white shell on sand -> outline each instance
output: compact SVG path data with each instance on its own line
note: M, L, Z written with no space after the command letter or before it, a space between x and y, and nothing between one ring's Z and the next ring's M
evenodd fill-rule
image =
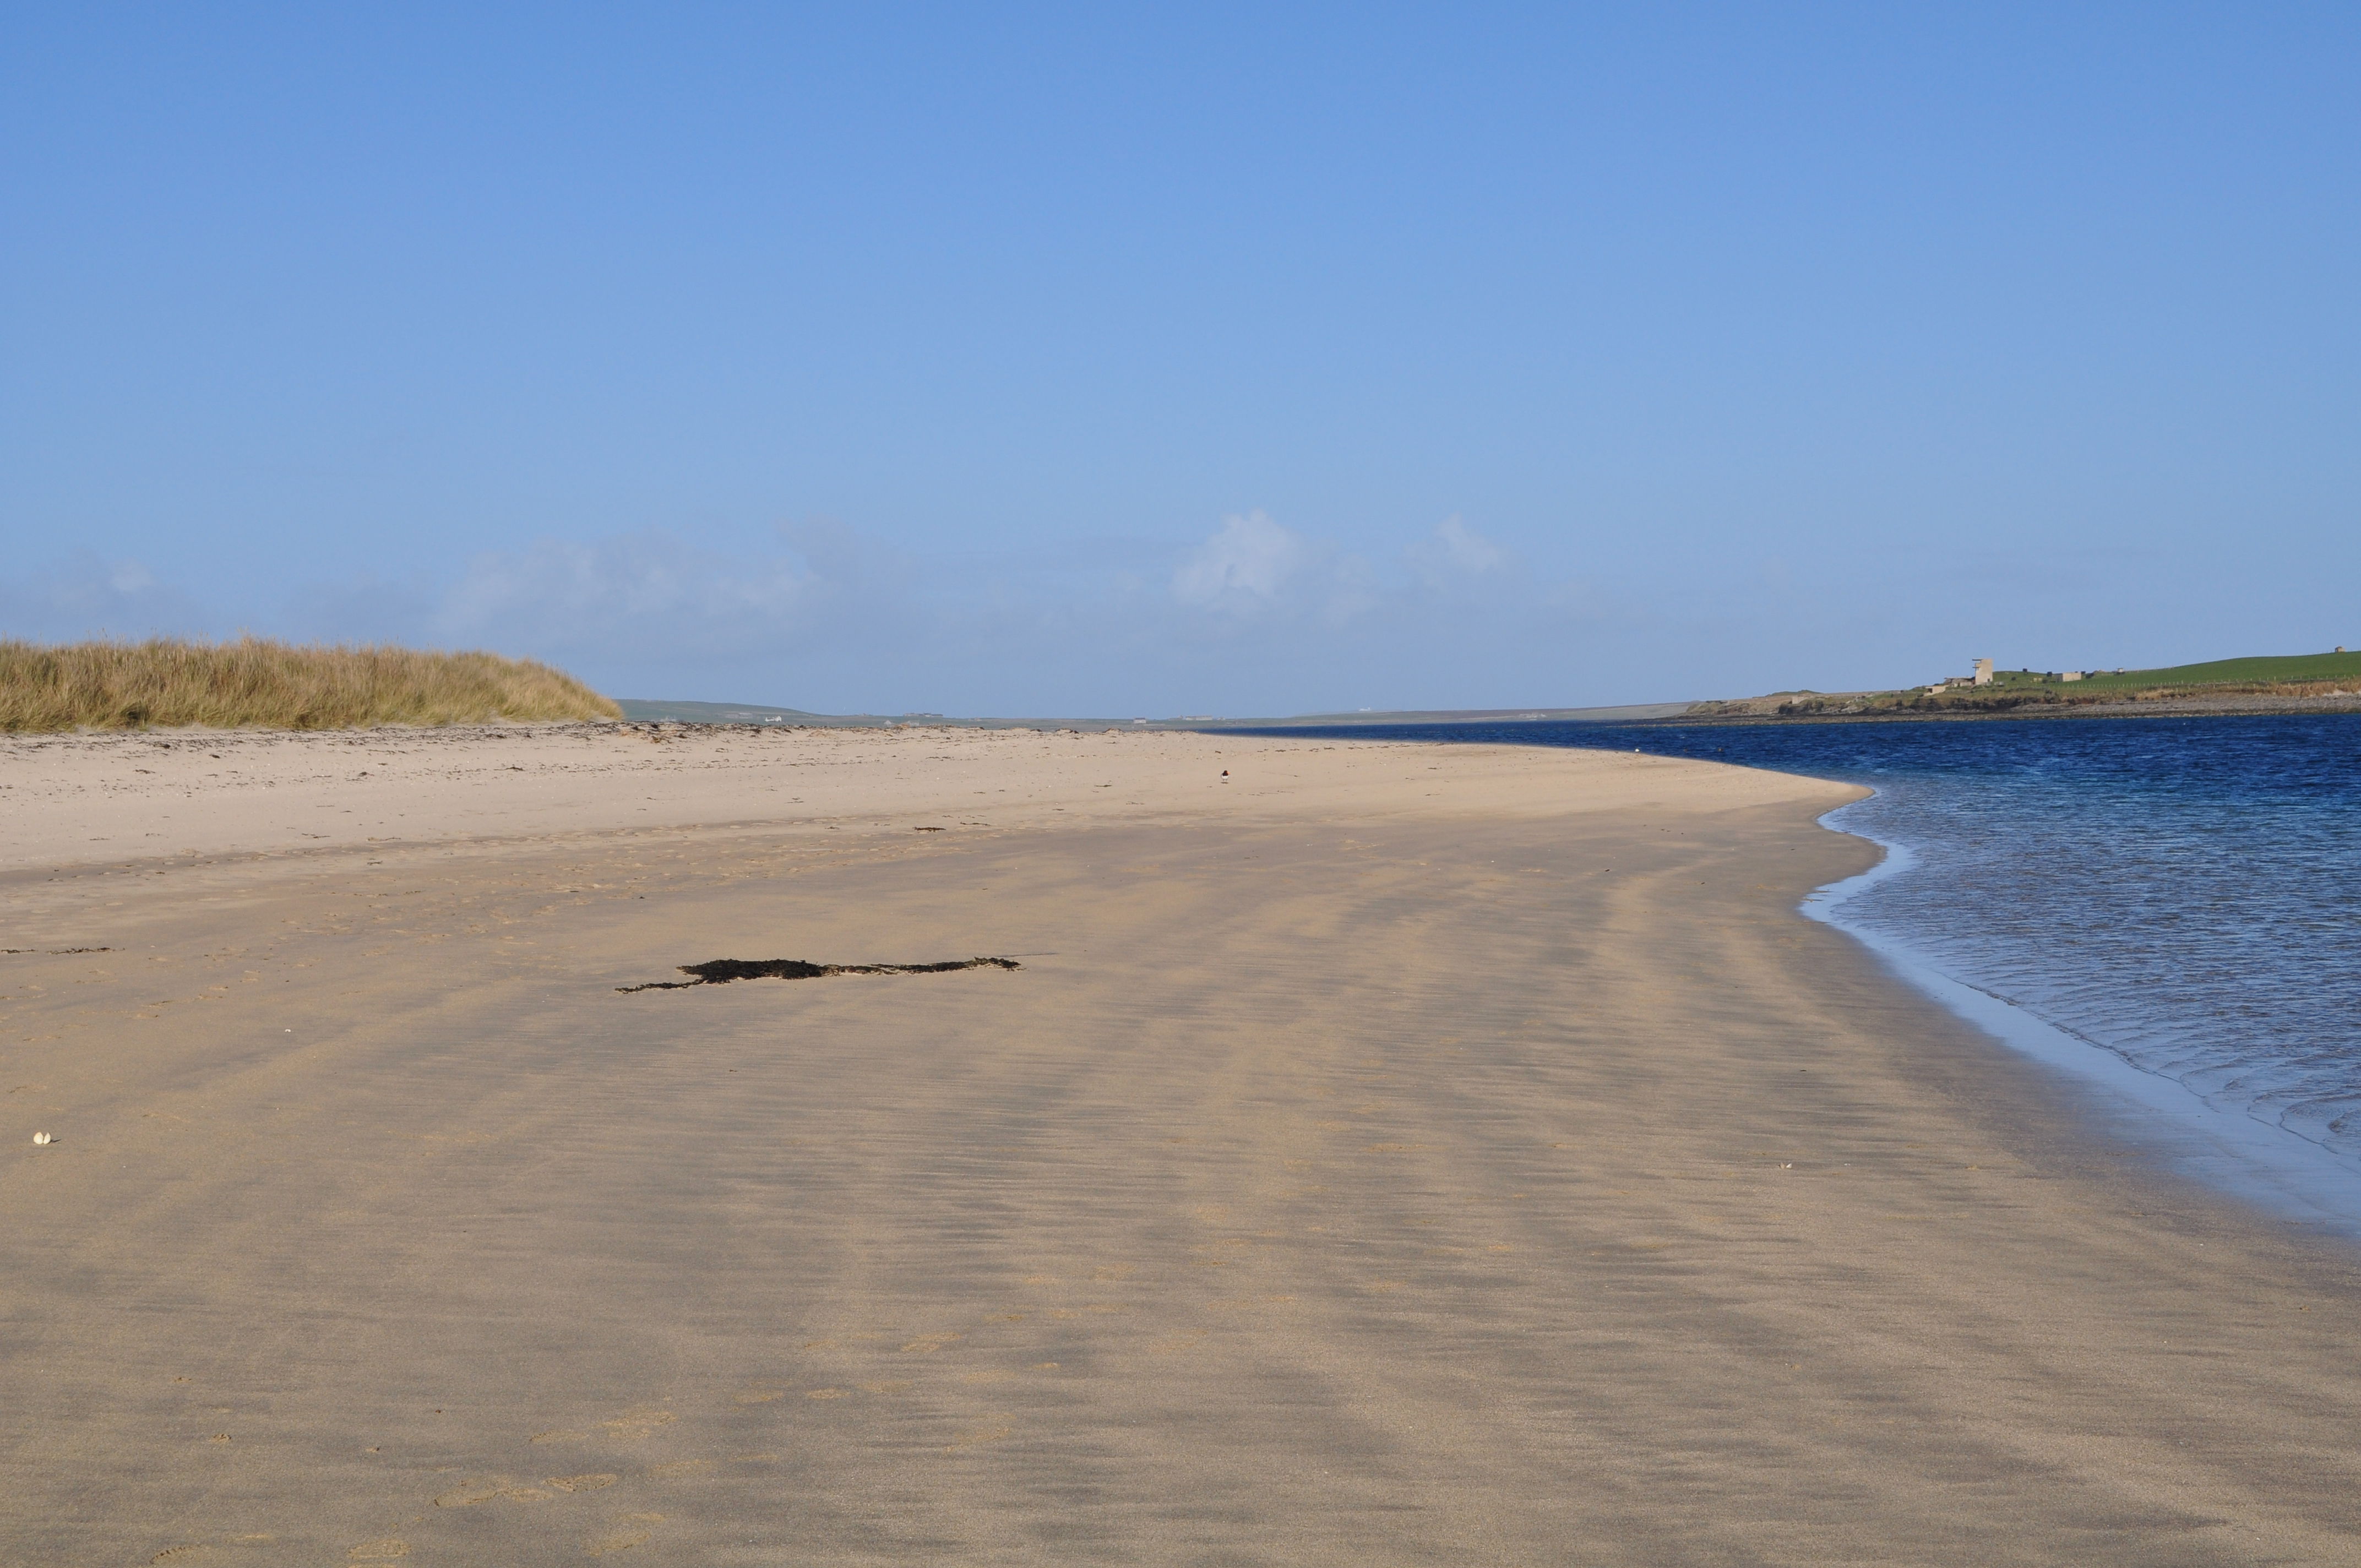
M36 1131L32 1136L32 1141L37 1145L49 1145L52 1140L50 1135L45 1131Z

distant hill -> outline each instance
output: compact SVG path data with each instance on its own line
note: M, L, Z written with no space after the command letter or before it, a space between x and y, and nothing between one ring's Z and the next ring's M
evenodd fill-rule
M1199 729L1325 728L1422 724L1543 722L1617 722L1677 716L1693 706L1686 702L1603 707L1470 710L1375 710L1274 718L1228 718L1201 715L1159 718L947 718L939 714L864 715L823 714L763 705L621 698L617 703L628 721L730 725L776 724L837 728L912 724L972 728L1033 728Z
M1990 685L1839 693L1790 692L1695 705L1683 718L1687 721L1759 718L1893 717L2081 711L2119 713L2135 705L2146 711L2261 711L2361 704L2361 653L2337 650L2323 653L2233 658L2169 667L2080 672L1995 669Z
M2089 672L2080 683L2057 682L2060 685L2080 685L2087 690L2124 691L2154 687L2260 684L2267 685L2361 681L2361 652L2338 652L2235 658L2154 669ZM2046 678L2035 672L1998 672L1995 684L2022 684L2028 676L2037 683Z
M618 698L616 703L625 719L636 722L666 722L715 724L783 723L795 724L840 724L848 721L841 717L818 715L797 709L747 704L726 704L707 702Z
M1607 707L1474 710L1369 710L1277 718L1161 721L1170 726L1272 729L1536 722L1587 723L1617 723L1671 718L1686 713L1694 704L1685 701Z
M686 700L617 698L623 718L630 722L723 725L782 725L815 728L875 728L909 725L961 728L1057 728L1104 729L1149 723L1146 720L1057 718L950 718L930 711L896 714L828 714L765 705L720 703ZM1155 723L1165 728L1189 728L1179 721L1159 720Z

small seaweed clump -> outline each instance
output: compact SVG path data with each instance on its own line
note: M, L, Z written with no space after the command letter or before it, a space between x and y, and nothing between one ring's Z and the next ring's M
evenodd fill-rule
M1022 967L1016 959L1004 957L977 957L965 959L908 964L865 964L840 965L785 959L761 960L721 959L676 968L695 978L682 981L653 981L615 988L626 994L653 989L685 989L706 984L722 984L740 980L762 978L805 979L840 975L930 974L988 968L1015 970Z
M0 639L0 732L195 726L312 729L477 722L611 719L621 716L614 703L563 672L541 663L478 652L436 652L390 646L302 646L245 637L225 643L155 639L141 642L97 641L51 646Z

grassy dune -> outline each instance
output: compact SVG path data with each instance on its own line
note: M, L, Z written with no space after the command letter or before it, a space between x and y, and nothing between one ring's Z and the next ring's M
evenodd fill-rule
M562 672L540 663L480 652L426 652L394 647L299 646L250 638L219 644L158 640L137 643L103 641L51 646L0 640L0 732L195 726L309 729L509 720L618 718L617 705Z

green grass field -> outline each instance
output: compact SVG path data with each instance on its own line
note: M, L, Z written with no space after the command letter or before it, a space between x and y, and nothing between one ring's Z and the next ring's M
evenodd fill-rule
M1775 693L1758 697L1692 705L1682 717L1690 722L1730 718L1809 718L1859 715L2021 716L2041 712L2121 711L2118 705L2187 697L2227 699L2233 705L2248 696L2267 707L2282 699L2333 698L2340 692L2361 696L2361 652L2336 652L2228 659L2169 667L2092 674L2070 683L2035 670L1995 670L1989 686L1955 686L1933 693L1922 686L1891 691L1826 695L1806 691Z
M2237 658L2153 669L2094 673L2076 684L2048 681L2040 672L2010 671L1995 672L1996 685L2049 685L2066 692L2116 692L2151 689L2158 687L2352 681L2361 686L2361 652L2324 652L2311 654Z

